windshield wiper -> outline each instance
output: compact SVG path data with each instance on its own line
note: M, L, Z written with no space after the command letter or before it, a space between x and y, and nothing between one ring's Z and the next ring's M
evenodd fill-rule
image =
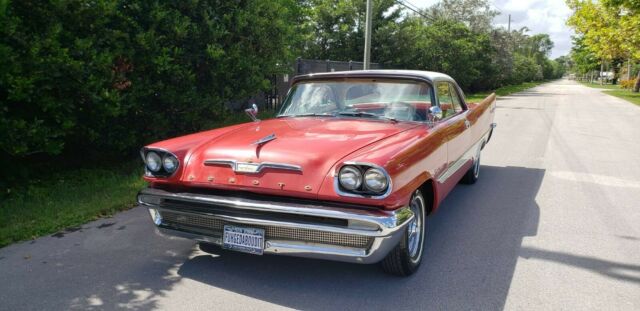
M337 115L351 116L358 117L367 117L372 118L383 119L391 121L395 123L399 121L395 118L383 116L372 113L359 111L344 111L342 112L337 113Z
M282 115L278 116L278 118L283 117L303 117L320 116L324 116L333 117L336 115L324 113L302 113L304 114L300 114Z

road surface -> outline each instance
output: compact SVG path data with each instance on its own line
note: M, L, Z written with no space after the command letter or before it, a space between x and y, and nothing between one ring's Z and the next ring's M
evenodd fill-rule
M640 107L567 80L562 80L499 99L496 117L498 125L494 137L483 153L480 181L472 186L459 185L445 201L439 212L430 217L425 261L417 274L407 279L384 275L377 265L359 265L273 256L258 257L228 252L212 255L200 252L191 241L163 237L155 234L147 212L138 208L87 224L80 229L0 248L0 310L64 310L73 309L264 310L288 308L314 310L401 310L405 309L456 310L640 310Z

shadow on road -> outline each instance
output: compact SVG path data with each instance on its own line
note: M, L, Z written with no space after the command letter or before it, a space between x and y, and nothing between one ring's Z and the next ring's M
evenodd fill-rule
M401 308L423 309L427 307L438 309L502 309L504 305L522 243L523 237L536 235L540 210L535 201L545 170L519 167L502 167L482 166L481 180L473 186L458 186L443 203L439 211L428 219L426 259L416 275L408 278L399 278L386 275L375 265L361 265L274 256L255 257L250 255L221 251L217 254L196 256L185 262L177 271L180 276L271 303L298 309L378 309Z
M580 268L592 271L608 277L627 282L640 284L640 265L627 264L582 256L561 252L549 251L536 248L523 247L520 256L529 259L535 259L553 262Z

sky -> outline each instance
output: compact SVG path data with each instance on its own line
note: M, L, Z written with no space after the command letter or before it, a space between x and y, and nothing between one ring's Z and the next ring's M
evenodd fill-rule
M530 29L529 34L545 33L549 34L551 39L554 43L554 47L551 53L551 58L556 58L569 53L571 46L571 36L573 32L565 23L571 14L571 10L567 6L564 0L496 0L491 1L493 9L502 13L494 19L494 25L499 26L507 27L508 19L508 14L511 14L511 29L519 29L525 26ZM438 0L405 0L420 8L428 7L440 1Z

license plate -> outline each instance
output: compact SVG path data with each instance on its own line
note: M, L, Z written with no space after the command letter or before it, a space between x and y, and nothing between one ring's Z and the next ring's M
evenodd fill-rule
M241 227L229 225L224 225L223 236L223 248L237 251L259 255L263 255L264 245L264 229Z

